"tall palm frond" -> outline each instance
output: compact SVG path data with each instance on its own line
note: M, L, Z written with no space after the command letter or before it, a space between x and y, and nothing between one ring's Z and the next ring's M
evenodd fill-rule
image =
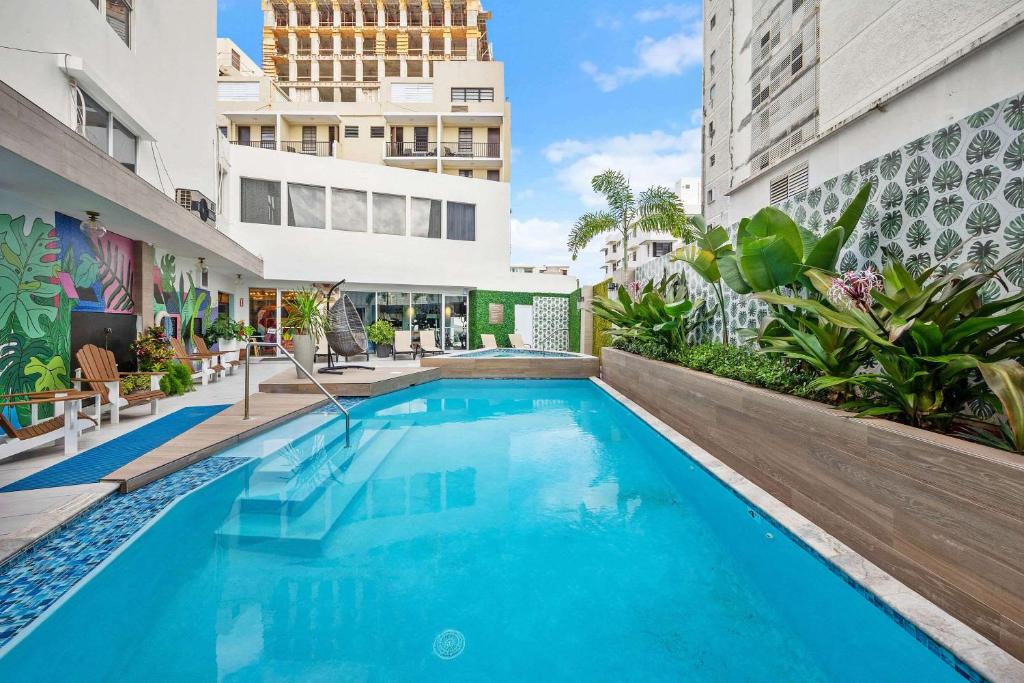
M573 259L576 260L578 253L584 249L596 236L618 229L618 223L613 215L605 211L591 212L583 215L577 220L569 234L568 241L568 247Z
M683 204L675 192L664 186L654 186L642 192L638 198L637 207L637 213L638 217L634 225L635 229L653 232L666 232L689 243L694 237L689 220L685 212Z
M635 208L635 199L627 178L619 171L608 170L592 178L592 187L594 191L604 196L608 204L611 215L621 223L631 223Z

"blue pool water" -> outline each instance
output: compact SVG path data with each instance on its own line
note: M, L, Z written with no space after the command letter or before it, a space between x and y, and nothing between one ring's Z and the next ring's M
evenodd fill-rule
M954 669L855 589L597 387L588 381L441 381L362 403L354 409L353 450L344 450L342 425L334 415L311 414L224 453L259 458L184 498L91 576L0 657L0 681L144 680L149 681L552 681L962 681Z
M527 349L501 348L499 349L484 349L461 354L456 357L460 358L579 358L578 354L563 352Z

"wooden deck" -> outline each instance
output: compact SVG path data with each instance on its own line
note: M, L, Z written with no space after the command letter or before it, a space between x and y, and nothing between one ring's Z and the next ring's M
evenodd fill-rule
M250 397L250 421L243 421L244 406L241 402L208 419L177 437L106 476L102 481L115 483L122 493L130 492L234 445L245 439L266 431L281 423L325 404L327 400L322 394L312 395L306 394L284 395L257 393Z
M391 367L383 366L372 370L347 370L343 375L317 374L317 380L334 396L367 398L397 391L440 379L442 375L439 369L426 367ZM307 378L297 379L295 369L290 367L260 384L260 391L266 394L314 394L322 397L318 389Z

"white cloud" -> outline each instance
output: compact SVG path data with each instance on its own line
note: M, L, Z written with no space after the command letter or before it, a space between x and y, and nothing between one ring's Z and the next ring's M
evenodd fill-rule
M580 255L577 261L573 262L566 246L569 231L571 227L570 223L537 218L530 218L525 220L513 219L511 225L512 253L512 263L523 265L570 265L572 275L580 279L581 283L588 284L600 281L603 277L601 267L603 263L597 249L590 249Z
M635 64L618 66L606 71L590 60L584 61L579 67L593 79L600 89L606 92L613 91L626 84L648 77L678 76L687 68L701 63L703 58L702 37L702 23L699 18L699 10L693 6L674 4L667 4L660 7L642 10L635 14L636 20L641 23L670 22L679 24L679 29L666 37L656 38L645 36L635 45Z
M659 131L585 140L569 139L551 144L543 153L556 168L556 176L565 190L574 194L589 208L601 208L604 204L603 199L591 190L591 179L606 169L620 170L628 176L635 191L639 192L653 185L672 187L681 177L700 176L701 147L699 127L675 133Z

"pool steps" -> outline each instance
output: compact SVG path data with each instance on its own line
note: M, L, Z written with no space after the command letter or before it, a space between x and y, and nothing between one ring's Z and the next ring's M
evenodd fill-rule
M372 420L353 425L353 449L344 449L342 432L340 441L333 433L326 441L304 436L281 449L281 455L271 455L265 464L272 474L261 474L262 464L253 472L250 490L236 501L235 509L217 533L218 541L231 546L251 546L253 550L307 554L319 554L323 542L340 521L387 458L405 437L413 425L408 423L397 426L386 420ZM328 483L333 478L340 483ZM282 479L289 472L292 477Z

